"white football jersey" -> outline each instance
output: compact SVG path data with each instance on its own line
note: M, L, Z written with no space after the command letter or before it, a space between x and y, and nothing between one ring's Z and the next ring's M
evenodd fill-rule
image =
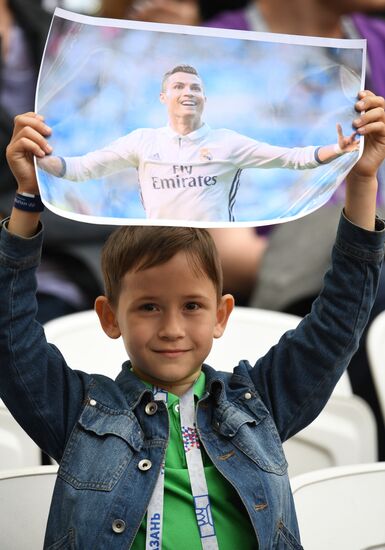
M227 129L212 129L205 124L201 128L181 137L169 127L154 129L138 129L120 138L101 149L82 156L64 158L66 169L63 177L73 181L82 181L106 176L132 166L137 168L142 201L147 217L151 219L214 221L234 221L233 212L242 169L247 168L274 168L307 169L319 166L316 154L317 147L313 146L291 148L275 146L260 142Z

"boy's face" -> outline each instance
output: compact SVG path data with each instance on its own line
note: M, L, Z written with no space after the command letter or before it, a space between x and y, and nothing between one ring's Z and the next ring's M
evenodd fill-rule
M177 386L192 382L199 376L202 364L211 350L213 339L221 336L233 306L233 298L229 295L223 296L218 304L215 286L207 275L193 270L185 254L181 251L166 263L140 271L129 271L124 277L117 307L112 310L104 296L97 299L103 302L95 305L103 327L109 336L116 338L122 335L126 349L135 372L144 379L158 385ZM103 309L108 318L107 323L103 319Z

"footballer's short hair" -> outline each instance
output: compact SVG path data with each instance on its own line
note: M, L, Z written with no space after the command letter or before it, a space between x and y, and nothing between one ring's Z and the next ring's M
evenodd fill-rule
M124 275L128 272L137 272L166 263L179 252L185 252L191 270L198 275L205 274L213 283L219 301L222 295L223 285L222 267L215 244L209 232L202 228L155 226L123 226L112 233L104 245L101 256L101 264L105 289L105 294L112 306L117 305Z
M201 78L197 70L193 67L189 65L183 64L174 67L170 70L165 73L162 80L162 84L161 89L163 93L165 90L166 83L169 77L174 74L179 72L191 74L196 75L197 77L201 79Z

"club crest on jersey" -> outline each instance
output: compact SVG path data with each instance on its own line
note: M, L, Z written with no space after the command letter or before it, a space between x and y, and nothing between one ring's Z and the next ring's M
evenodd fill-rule
M199 154L200 152L200 160L202 161L206 161L204 160L210 161L213 159L213 155L212 154L208 148L201 148Z

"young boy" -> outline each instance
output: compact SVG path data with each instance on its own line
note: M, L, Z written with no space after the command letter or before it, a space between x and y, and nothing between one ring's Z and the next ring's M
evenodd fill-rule
M32 156L42 158L51 151L46 139L50 131L40 116L30 113L16 117L14 134L6 154L19 186L10 220L4 220L0 234L0 394L10 411L41 448L59 462L60 466L47 527L45 549L173 549L301 549L282 442L309 424L320 412L356 348L375 295L385 239L384 222L375 218L376 172L385 155L385 130L384 99L362 91L356 109L364 112L354 122L358 134L367 136L364 153L347 178L346 203L337 234L331 269L326 276L324 287L312 310L295 331L288 332L253 368L244 360L230 374L216 371L203 363L210 350L213 338L221 337L234 304L231 295L221 295L221 271L213 242L205 230L185 228L128 227L117 230L106 244L102 260L107 294L96 299L95 307L105 332L114 339L122 335L129 358L116 380L71 370L57 349L46 342L42 328L35 320L35 272L39 259L43 231L38 221L40 206Z

